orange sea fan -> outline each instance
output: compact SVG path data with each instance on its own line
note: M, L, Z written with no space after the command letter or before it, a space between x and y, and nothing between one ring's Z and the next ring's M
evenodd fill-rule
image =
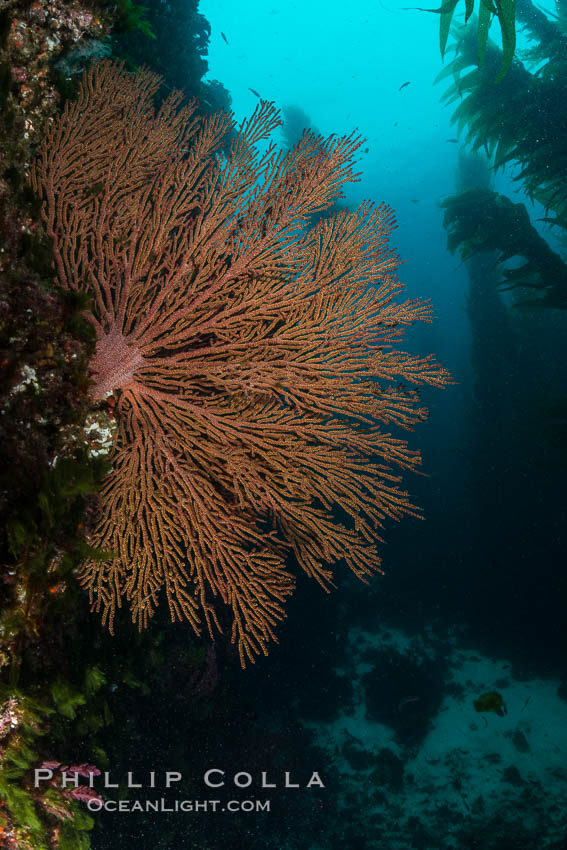
M410 428L427 414L410 384L444 385L449 374L430 357L420 358L393 349L407 325L431 319L429 303L395 300L402 287L394 275L398 260L386 243L394 224L392 212L383 205L334 214L310 228L311 217L331 206L353 175L352 162L361 140L352 136L325 140L308 133L285 155L270 143L258 148L280 122L274 106L263 101L222 151L233 120L222 113L203 120L174 93L155 109L160 78L145 70L130 75L117 64L102 61L84 75L79 95L49 127L33 170L33 185L41 197L59 285L90 294L97 343L92 365L94 403L114 393L118 432L111 473L104 483L93 544L117 554L112 560L87 562L80 575L94 606L112 630L116 609L125 599L139 628L146 626L165 590L173 620L187 618L194 630L219 628L219 600L233 610L233 637L243 663L265 649L295 583L286 563L291 551L297 563L327 589L332 579L330 564L342 559L362 579L380 566L375 537L386 517L397 519L413 510L400 484L400 471L417 467L420 455L387 429ZM350 518L345 526L332 517L335 504Z

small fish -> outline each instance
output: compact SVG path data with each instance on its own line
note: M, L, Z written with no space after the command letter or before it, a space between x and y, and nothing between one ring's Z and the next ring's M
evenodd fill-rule
M260 94L254 89L250 87L249 88L249 89L256 97L261 98Z
M221 36L224 41L227 45L229 44L228 40L225 34L221 30Z
M458 143L458 139L456 138L449 138L451 139L446 139L447 142L452 143Z
M411 83L411 81L406 81L408 82L404 82L399 88L398 91L400 91Z
M412 695L408 696L402 698L399 702L398 707L398 711L401 711L406 705L420 701L420 697Z
M410 202L414 204L416 204L420 203L420 200L418 199L411 199Z
M105 189L105 185L103 181L99 181L90 186L84 188L83 193L83 198L86 199L95 196L101 193Z

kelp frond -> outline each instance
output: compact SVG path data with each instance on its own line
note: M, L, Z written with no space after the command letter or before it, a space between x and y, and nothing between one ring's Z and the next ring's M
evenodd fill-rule
M484 149L496 169L513 162L519 166L512 177L522 183L527 194L542 203L547 211L553 211L557 225L567 219L567 149L565 145L565 128L567 124L567 50L563 58L564 68L558 69L558 60L554 60L555 73L551 74L532 73L520 61L515 60L509 72L499 86L493 86L494 75L501 61L501 51L489 41L483 66L477 67L476 46L469 32L465 31L459 40L455 60L438 75L438 82L452 75L453 80L442 99L449 104L459 102L451 119L473 150Z
M502 41L502 50L501 65L494 82L499 82L504 79L512 64L516 45L516 30L515 26L516 8L516 0L479 0L478 5L477 32L478 63L482 66L489 32L494 17L498 17ZM438 9L425 9L418 7L423 11L429 11L440 15L440 48L442 57L444 57L455 10L459 4L459 0L445 0ZM475 0L465 0L465 24L469 21L475 10Z
M567 310L567 267L558 255L550 248L531 223L525 206L521 203L515 204L505 197L489 189L473 189L448 198L441 204L444 211L444 225L448 234L448 247L451 252L459 250L464 261L480 251L491 251L497 254L496 264L500 265L514 258L523 259L523 264L513 268L501 268L501 289L523 288L526 296L516 301L516 306L543 306Z
M567 58L567 13L561 5L557 3L557 14L548 9L544 12L529 0L517 0L516 13L517 19L530 43L530 47L522 54L529 63L543 65L536 73L553 77L565 70L565 65Z

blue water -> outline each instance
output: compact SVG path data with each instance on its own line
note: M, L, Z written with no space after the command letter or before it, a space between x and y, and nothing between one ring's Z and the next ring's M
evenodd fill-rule
M565 693L559 684L565 674L563 497L558 479L542 468L537 425L496 465L478 454L484 432L490 432L495 422L475 420L471 326L467 311L468 268L448 252L439 201L456 191L459 146L451 110L440 102L447 83L433 84L443 65L439 52L438 15L406 10L394 2L329 3L319 0L306 4L203 2L200 8L212 25L208 78L219 78L230 91L237 120L249 115L258 101L251 88L280 107L299 106L322 135L358 131L367 139L360 157L361 182L347 187L347 202L385 201L395 209L398 226L392 239L403 261L400 273L410 296L432 297L437 321L409 338L409 346L423 352L433 350L455 375L457 386L430 396L431 419L415 438L422 449L427 478L409 484L425 511L426 523L408 521L389 531L384 556L387 576L363 593L345 577L342 581L346 602L331 614L316 590L300 582L282 633L282 649L252 672L255 693L268 716L289 717L319 745L332 787L311 816L286 825L265 820L266 846L328 848L514 848L565 847L567 778L559 765L567 763ZM515 330L537 353L531 374L508 373L505 386L545 384L558 394L565 390L563 315L519 319ZM556 248L555 238L536 221L544 212L525 197L511 169L493 175L493 189L527 205L534 223ZM507 716L475 713L474 698L483 690L508 693ZM485 463L486 498L472 489L470 473ZM395 730L391 749L384 742L380 722ZM285 686L287 713L277 701ZM336 659L337 676L324 669ZM518 50L529 45L520 30ZM557 816L549 814L550 799L558 806ZM281 761L294 762L284 746ZM491 36L498 43L498 26L492 25ZM524 734L529 752L521 751Z

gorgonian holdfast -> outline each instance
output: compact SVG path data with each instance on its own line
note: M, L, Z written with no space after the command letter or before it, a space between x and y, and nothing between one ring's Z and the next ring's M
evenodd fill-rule
M235 124L227 114L199 118L195 104L180 106L181 94L172 92L156 109L154 102L161 78L143 69L130 75L119 64L103 61L84 74L78 96L48 128L33 170L33 185L43 200L43 216L52 241L58 284L90 294L97 345L92 364L94 403L114 392L118 426L112 472L104 482L93 545L116 554L115 558L86 562L79 577L111 631L117 606L125 599L139 628L146 627L164 588L173 620L187 618L195 630L219 628L217 596L233 610L233 636L243 663L265 649L295 582L285 562L291 551L299 565L326 588L333 582L329 565L342 558L360 579L380 567L375 535L386 517L397 519L414 510L400 486L400 470L417 468L420 455L384 428L410 428L427 415L415 392L402 383L444 385L449 374L430 357L419 358L392 348L408 325L432 318L429 302L394 300L402 286L393 274L398 260L386 242L395 222L388 207L364 204L355 212L340 212L309 227L311 217L334 203L345 183L356 179L351 164L362 139L352 136L325 140L308 133L285 155L272 143L257 148L281 122L273 105L263 101L232 138L228 155L223 146ZM336 504L348 519L345 526L332 516Z

